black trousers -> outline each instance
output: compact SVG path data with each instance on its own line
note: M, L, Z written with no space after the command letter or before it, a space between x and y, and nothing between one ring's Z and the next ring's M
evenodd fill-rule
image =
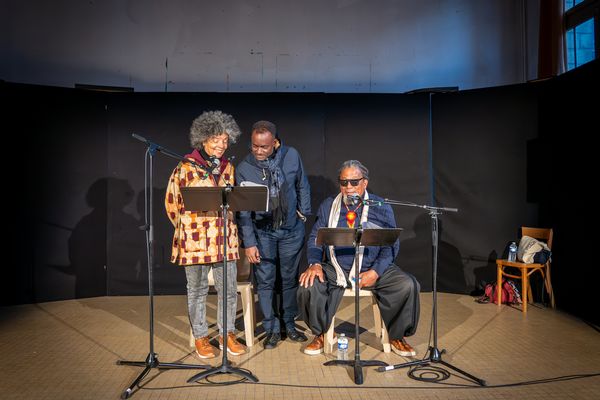
M419 297L420 285L412 275L405 272L395 265L391 265L377 280L374 286L365 288L374 292L384 322L389 334L390 339L400 339L404 337L413 335L416 331L419 319L420 307ZM336 272L333 266L327 263L322 263L323 270L326 277L325 282L321 283L317 277L312 287L305 288L301 285L298 289L297 296L300 316L315 335L320 335L327 331L339 306L345 289L336 285Z

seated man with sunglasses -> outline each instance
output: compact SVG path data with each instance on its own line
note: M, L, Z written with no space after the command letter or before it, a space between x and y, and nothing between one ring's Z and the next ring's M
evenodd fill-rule
M355 228L360 224L363 228L395 228L396 224L392 208L383 202L382 198L367 192L369 177L369 170L357 160L344 161L339 171L339 179L340 193L335 197L329 197L321 205L307 244L308 268L299 278L298 301L301 316L315 336L313 340L304 350L304 354L315 355L323 353L324 343L324 334L328 329L340 303L346 287L350 287L355 275L354 266L355 247L329 246L316 246L317 229L324 227ZM420 286L413 276L401 270L394 262L399 250L399 240L392 246L366 246L359 258L360 270L357 274L360 288L372 290L376 295L382 318L388 331L392 350L402 356L415 356L416 352L403 338L412 335L416 332L419 316L419 296ZM362 199L369 199L382 202L380 207L363 204Z

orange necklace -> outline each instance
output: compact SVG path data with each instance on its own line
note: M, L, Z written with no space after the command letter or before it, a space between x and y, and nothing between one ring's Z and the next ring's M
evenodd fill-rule
M345 203L343 204L345 205L347 212L346 216L347 226L350 228L354 228L355 223L357 216L356 210L362 205L358 204L354 210L350 210L347 204Z

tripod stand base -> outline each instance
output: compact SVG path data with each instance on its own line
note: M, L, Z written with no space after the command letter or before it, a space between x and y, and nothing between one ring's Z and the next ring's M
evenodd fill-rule
M121 395L121 399L128 399L132 394L134 389L152 368L165 369L206 369L210 368L210 365L199 365L175 363L160 363L156 353L150 353L147 357L145 361L133 361L119 360L115 363L118 365L125 365L145 367L144 369L131 384Z
M215 367L207 370L197 374L188 379L187 383L195 382L213 375L222 373L225 374L234 374L242 377L256 384L260 380L250 372L243 369L239 368L232 367L229 362L224 362L221 366Z
M348 365L353 366L354 372L354 384L360 385L364 383L364 379L362 369L363 366L379 366L380 368L384 368L388 366L388 364L382 361L374 360L332 360L324 363L325 366Z
M486 386L486 382L442 360L441 357L443 351L440 352L437 348L429 348L430 357L429 358L421 360L398 364L390 366L382 367L378 368L377 371L384 372L396 369L415 366L427 365L437 363L441 364L461 374L481 386Z

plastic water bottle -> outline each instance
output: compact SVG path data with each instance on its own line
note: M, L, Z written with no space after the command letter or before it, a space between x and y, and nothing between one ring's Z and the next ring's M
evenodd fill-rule
M517 257L517 250L518 248L515 242L514 241L510 244L509 248L508 261L516 261Z
M340 360L347 360L348 358L348 339L343 332L338 336L337 345L337 359Z

